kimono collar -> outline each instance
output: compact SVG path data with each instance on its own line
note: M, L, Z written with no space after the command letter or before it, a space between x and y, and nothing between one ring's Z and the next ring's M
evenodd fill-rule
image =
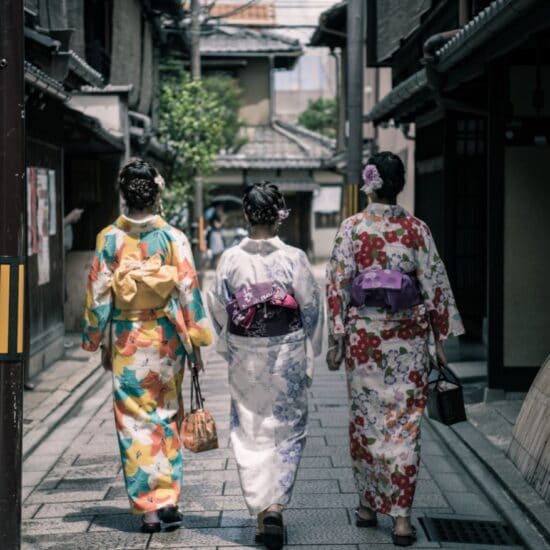
M267 254L284 247L284 243L280 239L279 237L274 237L267 239L253 239L246 237L239 243L240 248L250 253L260 253Z
M400 218L409 217L410 215L402 206L398 205L394 205L379 203L370 203L366 209L366 213L376 217L387 218Z
M123 214L115 221L114 225L123 231L129 233L138 234L147 232L164 227L167 223L158 215L152 215L146 218L140 219L133 219Z

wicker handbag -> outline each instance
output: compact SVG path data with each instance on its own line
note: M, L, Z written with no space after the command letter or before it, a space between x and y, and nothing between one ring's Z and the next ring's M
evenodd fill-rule
M184 447L189 450L196 453L218 448L218 442L216 425L214 419L208 410L204 409L204 401L201 391L199 381L198 372L192 369L191 391L190 404L190 411L184 415L181 427L181 436Z
M451 425L466 420L465 406L462 385L457 377L447 367L440 365L438 369L439 373L437 379L429 382L430 389L427 406L430 418L447 425Z

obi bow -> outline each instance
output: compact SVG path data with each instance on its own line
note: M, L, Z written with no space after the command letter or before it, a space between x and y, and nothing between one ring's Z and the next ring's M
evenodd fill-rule
M405 273L394 270L371 270L359 274L354 278L351 288L351 301L353 305L359 307L364 306L388 308L393 312L409 308L420 303L421 299L418 280L415 273Z
M235 297L227 305L226 309L234 324L248 329L254 321L258 305L263 304L268 304L279 307L291 309L298 309L298 305L294 297L283 288L272 283L258 283L247 286L245 286L235 293Z
M138 292L138 283L145 285L149 293L157 296L164 300L168 298L178 282L178 276L177 267L163 264L159 253L153 256L144 260L138 260L128 257L123 259L113 275L113 292L121 302L129 304L135 299Z

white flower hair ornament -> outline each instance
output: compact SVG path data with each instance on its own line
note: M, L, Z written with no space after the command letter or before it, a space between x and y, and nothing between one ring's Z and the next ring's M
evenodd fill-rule
M363 191L367 194L370 194L379 189L383 186L383 180L381 177L377 168L374 164L367 164L363 172L362 176L364 184L361 189Z
M163 177L159 174L154 178L154 181L157 185L160 191L163 191L165 187L165 181Z
M290 209L279 209L278 212L279 219L282 221L287 219L288 218L290 213Z

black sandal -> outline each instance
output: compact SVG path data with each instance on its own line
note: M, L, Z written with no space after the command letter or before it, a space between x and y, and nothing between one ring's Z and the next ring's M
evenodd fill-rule
M178 506L172 506L164 508L158 510L158 514L163 528L169 531L176 529L180 527L183 521L184 517Z
M148 522L143 518L142 517L141 531L148 534L157 533L161 531L161 523L160 521L156 522Z
M378 521L375 512L369 509L371 512L375 513L374 517L370 519L367 519L360 516L359 512L361 508L366 509L366 508L361 506L355 510L355 519L356 517L355 523L357 527L362 528L370 528L377 527Z
M392 540L394 545L402 547L409 546L413 545L417 537L416 533L416 529L413 525L411 533L404 535L397 534L395 531L392 531Z
M284 527L282 513L272 511L265 513L262 521L263 523L263 532L261 535L262 543L270 550L279 550L283 548L284 544Z

